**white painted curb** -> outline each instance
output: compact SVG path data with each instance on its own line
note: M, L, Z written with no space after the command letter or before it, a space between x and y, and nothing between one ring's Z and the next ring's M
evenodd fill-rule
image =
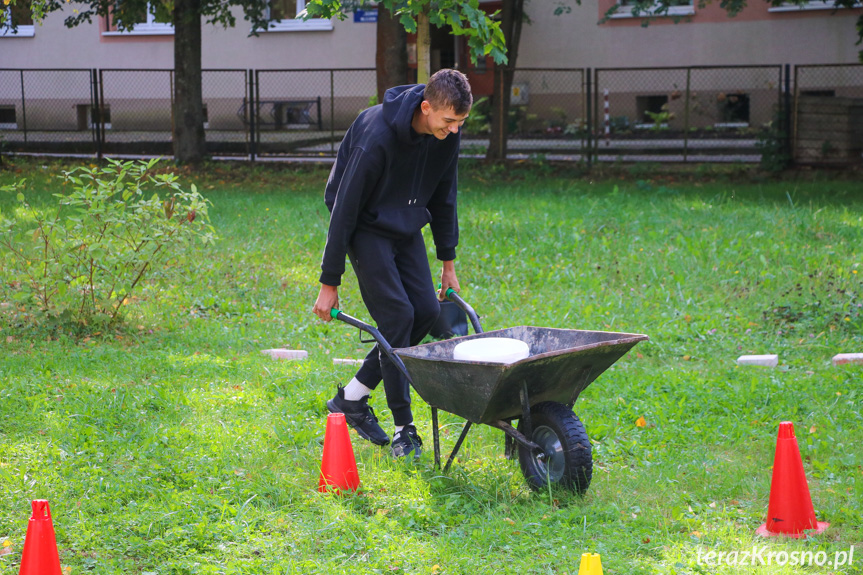
M308 352L304 350L291 350L279 348L271 349L262 350L262 353L268 355L273 359L296 360L303 360L308 358Z
M769 367L778 367L778 355L772 354L767 355L746 355L740 356L737 360L737 365L751 365Z
M838 354L833 357L832 360L833 365L836 366L847 364L863 364L863 353L841 353L843 354Z
M357 359L333 358L333 365L362 365L365 360Z

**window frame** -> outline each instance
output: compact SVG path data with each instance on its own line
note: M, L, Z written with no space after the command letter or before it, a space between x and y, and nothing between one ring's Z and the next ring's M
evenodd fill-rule
M141 22L135 23L132 30L119 30L114 22L113 13L106 20L108 30L102 31L102 36L147 36L170 35L174 35L174 27L173 23L167 23L155 22L155 14L150 10L151 2L148 1L146 11L146 22Z
M617 11L609 17L612 19L631 18L654 18L671 17L690 16L695 14L695 4L694 0L689 0L689 5L677 6L669 6L667 12L661 13L656 13L652 11L643 11L636 15L632 14L632 6L623 5L621 0L616 1Z
M270 19L271 8L268 4L267 11L268 24L266 30L257 30L260 32L287 32L310 31L329 31L333 30L333 24L331 19L319 18L314 18L306 21L296 18L290 19L274 20ZM298 16L305 8L306 0L296 0L296 12Z
M35 23L32 22L32 12L31 15L31 24L22 24L15 27L12 22L12 5L5 5L0 7L6 14L6 23L0 27L0 38L6 37L11 38L27 38L35 36ZM27 5L29 12L30 4L29 0L20 0Z
M840 10L847 7L841 6L837 7L832 2L821 0L809 0L803 6L788 2L784 2L779 6L768 6L768 13L776 13L823 10ZM863 8L863 3L857 2L856 8Z

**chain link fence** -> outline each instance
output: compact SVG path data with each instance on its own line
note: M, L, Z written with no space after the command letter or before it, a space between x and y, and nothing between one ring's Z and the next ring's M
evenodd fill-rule
M95 155L97 140L90 117L96 98L94 91L94 72L86 69L43 69L39 70L3 69L0 73L0 149L29 150L53 153L81 152Z
M549 159L603 161L759 162L766 153L790 153L798 163L823 164L860 163L863 144L863 65L795 66L792 92L790 66L762 66L588 69L516 69L513 73L510 111L505 121L509 157L545 157ZM19 152L154 155L172 155L174 71L170 70L65 69L49 70L0 69L0 149ZM209 154L259 158L335 156L344 133L360 111L377 102L375 69L258 70L203 70L202 75L206 141ZM490 144L493 97L478 96L463 130L462 151L464 156L484 157Z
M508 154L516 158L540 155L550 159L581 159L588 137L588 99L586 95L585 69L543 69L523 68L514 70L509 111L505 124ZM477 97L463 129L462 144L462 154L484 158L490 143L492 108L495 104L493 96ZM502 70L498 69L494 73L501 74Z
M105 154L160 155L173 155L173 113L174 71L169 69L157 70L124 70L108 69L99 71L99 106L93 116L96 130L100 136L101 152ZM208 153L224 155L245 155L249 153L249 138L247 124L244 120L245 104L248 100L247 72L243 70L202 70L202 92L205 135Z
M603 160L647 161L659 158L676 161L720 161L757 162L760 158L759 144L781 120L783 71L781 66L737 66L733 67L708 67L629 69L595 69L594 108L596 112L594 126L596 159Z
M793 157L797 163L815 165L843 165L860 162L863 154L863 64L843 65L812 65L795 67L795 90L793 124Z

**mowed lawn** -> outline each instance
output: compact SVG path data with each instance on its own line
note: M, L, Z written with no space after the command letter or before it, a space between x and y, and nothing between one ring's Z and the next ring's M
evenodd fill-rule
M65 330L31 326L13 300L2 253L0 266L0 573L17 573L33 498L49 499L64 573L109 574L578 574L582 552L600 553L605 574L863 573L863 366L832 366L835 353L863 352L863 195L860 182L823 174L777 181L702 172L676 177L633 169L591 178L565 169L463 166L460 189L461 241L456 262L463 296L479 312L486 330L521 325L643 333L650 336L591 384L574 406L593 442L594 480L583 498L561 490L533 493L524 483L517 461L504 459L502 433L486 426L475 427L447 475L433 466L430 411L414 393L416 423L428 449L418 463L392 461L387 452L352 436L362 490L339 497L317 492L328 399L353 371L332 358L361 358L367 348L354 329L338 322L322 323L311 312L328 221L322 195L328 167L214 165L182 176L212 200L211 219L219 237L170 283L148 283L129 303L121 328L72 338ZM777 430L781 421L793 421L817 518L831 523L826 533L807 540L757 538L755 531L766 519ZM0 186L27 177L29 199L45 208L60 189L59 173L75 164L7 159L0 171ZM350 271L340 295L342 310L368 320ZM443 413L440 422L444 456L452 448L463 421ZM751 564L704 562L709 551L728 553L760 550ZM738 355L778 353L777 369L735 365ZM273 347L308 350L307 361L273 361L260 352ZM388 432L393 427L381 388L371 401ZM826 561L801 568L788 559L807 552ZM15 216L15 194L2 194L0 214Z

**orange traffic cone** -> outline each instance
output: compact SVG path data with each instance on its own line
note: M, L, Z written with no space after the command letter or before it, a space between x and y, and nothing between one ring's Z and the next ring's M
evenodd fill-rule
M773 470L767 522L757 529L757 534L763 536L783 535L795 538L806 537L804 531L813 531L820 534L828 527L829 523L817 522L792 422L780 422Z
M348 428L344 414L340 413L332 413L328 415L323 451L321 470L318 491L325 492L332 488L336 491L347 490L357 490L360 482Z
M32 500L32 516L29 521L22 556L19 575L61 575L61 569L48 500Z

